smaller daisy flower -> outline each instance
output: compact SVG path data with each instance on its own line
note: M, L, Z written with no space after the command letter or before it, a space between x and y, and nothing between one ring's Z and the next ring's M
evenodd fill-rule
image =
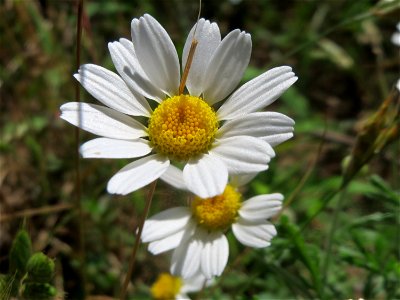
M281 209L283 198L282 194L267 194L256 196L242 202L242 196L237 187L250 181L256 175L243 175L234 177L226 187L223 193L214 197L204 199L196 196L190 203L189 207L177 207L168 209L149 218L145 223L142 236L142 242L149 242L148 250L155 255L169 250L173 250L171 266L171 273L187 279L200 271L206 278L221 275L228 261L229 251L228 241L225 235L225 231L231 228L235 236L243 245L256 248L268 247L272 238L276 235L276 229L267 219L273 216ZM183 173L176 167L174 171L165 173L162 179L176 187L184 189L181 178Z
M190 299L186 293L192 292L196 292L200 291L203 287L208 286L212 284L212 280L208 280L200 273L195 274L193 277L185 279L179 277L173 276L167 273L161 273L157 279L154 283L151 288L151 293L153 298L157 300L168 300L177 299L181 300L186 299Z

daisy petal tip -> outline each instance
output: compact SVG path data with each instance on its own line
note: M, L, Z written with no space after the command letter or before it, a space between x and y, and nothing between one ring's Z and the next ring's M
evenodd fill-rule
M135 18L133 19L132 19L131 23L131 27L132 29L138 27L139 25L139 21L140 23L139 19Z
M278 73L293 73L294 76L293 69L292 67L287 65L284 65L282 66L275 67L268 71L266 72L274 72L274 71Z
M282 70L286 70L286 72L292 72L292 67L290 66L282 66L277 68L281 68Z
M108 42L107 46L110 52L113 51L114 51L115 47L117 47L117 43L119 42L115 41L112 41L114 42Z
M110 194L119 195L124 196L134 191L134 190L127 189L126 187L122 186L119 182L112 180L114 178L111 178L108 183L107 186L107 192Z
M114 184L116 183L112 182L109 181L107 185L107 192L110 194L122 195L126 195L126 193L124 193L118 190L118 187Z
M67 102L60 106L60 110L62 114L63 113L68 110L71 109L71 106L76 104L73 103L75 102ZM60 116L63 117L63 115Z
M154 19L150 14L146 13L140 18L146 19L146 18L150 19Z

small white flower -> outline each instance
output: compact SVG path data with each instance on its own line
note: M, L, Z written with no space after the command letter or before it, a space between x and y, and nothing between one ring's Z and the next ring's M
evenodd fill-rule
M199 272L191 277L186 279L179 277L173 276L167 273L161 273L157 279L154 283L151 288L151 293L153 298L157 300L170 300L174 299L179 300L190 299L186 293L197 292L211 285L213 281L212 279L208 280Z
M243 184L249 181L255 175L237 176L235 180L231 181L231 185L227 185L223 193L215 197L204 199L197 197L192 200L189 207L177 207L168 209L149 218L145 223L141 241L149 243L148 250L155 255L166 251L173 250L171 266L171 273L185 278L190 277L200 271L207 278L221 275L227 263L229 252L228 242L224 232L231 227L234 235L244 245L256 248L266 247L270 245L270 241L276 234L276 229L267 219L273 216L281 209L283 198L282 194L267 194L256 196L242 202L240 194L234 186ZM184 188L182 185L176 184L181 176L177 169L173 172L169 172L162 178L177 187Z
M396 24L397 31L392 34L391 39L392 43L398 46L400 46L400 22Z
M288 117L279 113L258 111L274 101L298 79L288 66L277 67L248 82L234 92L249 62L252 44L250 35L237 29L231 32L222 41L218 25L202 19L198 22L195 37L198 42L186 83L188 94L179 94L179 88L181 75L178 55L170 38L164 28L152 17L146 14L139 19L133 19L131 26L133 43L125 38L109 44L111 56L119 75L104 68L93 64L82 65L75 77L91 95L108 107L93 104L72 102L61 105L61 117L72 124L101 137L81 145L80 152L84 158L139 158L123 168L109 180L107 188L110 193L127 194L144 186L158 178L170 168L171 161L183 164L183 179L188 189L202 197L211 197L222 193L228 180L228 174L259 172L267 169L269 161L275 155L272 147L292 137L294 121ZM184 45L182 67L186 64L194 31L193 27ZM216 112L212 106L226 98L226 100ZM157 105L153 112L147 99L154 100ZM143 117L149 120L142 124Z

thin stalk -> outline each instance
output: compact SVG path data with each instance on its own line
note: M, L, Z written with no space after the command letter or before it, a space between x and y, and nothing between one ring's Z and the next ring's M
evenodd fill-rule
M196 48L198 44L198 40L195 37L197 29L197 27L201 12L201 0L199 2L199 10L195 29L194 30L191 45L188 56L186 64L184 70L181 80L179 88L179 94L183 94L187 79L190 69L194 56Z
M124 300L126 296L127 290L130 280L132 273L133 273L136 256L140 243L142 232L144 225L146 219L150 209L155 189L157 183L156 179L150 186L147 196L146 200L146 204L144 210L142 218L140 222L134 245L130 259L129 264L128 270L123 284L120 296L120 300Z
M324 262L322 266L322 286L321 290L322 296L321 298L324 299L324 293L327 282L328 272L330 264L332 253L332 249L334 236L338 225L339 216L344 204L344 200L346 197L346 193L347 189L345 187L341 192L339 199L334 211L333 219L331 227L329 233L327 243L326 254Z
M296 187L293 192L288 198L285 202L281 210L273 219L274 219L278 220L286 208L290 206L290 204L294 201L295 197L299 194L301 190L314 170L317 163L321 155L323 147L325 143L325 138L327 131L327 123L325 122L324 130L322 136L322 138L317 150L317 154L313 160L309 163L309 166L305 174L301 179L299 183Z
M193 37L193 38L189 52L186 64L184 70L179 88L179 94L183 94L184 89L187 79L189 72L193 59L196 48L198 44L198 41Z
M51 206L44 206L44 207L28 209L8 214L4 214L0 215L0 223L15 219L16 218L23 218L46 214L55 213L65 210L69 210L75 207L73 206L75 205L66 203L62 203L60 204Z
M75 196L75 205L78 212L78 222L79 250L78 255L80 263L80 269L82 278L84 295L86 294L85 265L85 249L84 232L83 220L84 220L81 201L81 185L80 162L79 154L80 132L79 127L75 127L75 169L76 173L75 182L76 191ZM77 0L77 17L76 40L76 57L75 55L76 63L76 70L79 69L81 62L81 50L82 30L83 4L84 0ZM75 87L75 98L78 103L80 103L80 87L78 82L76 82ZM78 123L81 124L81 114L79 114L79 118Z

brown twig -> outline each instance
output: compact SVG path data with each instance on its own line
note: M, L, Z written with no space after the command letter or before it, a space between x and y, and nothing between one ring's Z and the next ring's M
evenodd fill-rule
M187 79L190 69L194 56L195 51L198 44L198 40L195 37L196 31L201 12L201 0L199 2L199 10L198 14L197 21L193 34L191 45L188 56L187 60L182 77L179 88L179 95L183 93Z
M38 208L22 210L23 211L18 211L13 213L0 215L0 222L4 222L17 218L31 217L31 216L47 214L71 209L75 206L71 204L57 204L59 205L50 206L46 206Z
M140 222L134 245L130 259L129 264L128 270L123 284L120 296L120 300L124 300L126 296L128 286L133 272L136 255L139 247L143 228L144 226L145 221L149 212L152 200L157 182L157 180L155 180L150 186L147 196L146 203L141 221Z
M187 61L185 67L182 77L181 82L179 88L179 94L182 94L184 90L184 89L187 79L189 73L190 67L192 63L195 51L198 44L198 41L193 37L193 38L189 52Z
M80 264L80 271L82 279L82 284L84 293L86 296L86 290L85 261L85 248L84 231L83 220L84 220L81 201L81 185L80 162L79 154L80 132L79 127L82 121L82 117L79 109L78 115L78 125L75 129L75 173L75 189L76 187L75 196L75 206L78 212L77 219L78 225L79 247L78 256ZM84 0L77 0L77 17L76 40L76 51L75 55L76 65L76 70L78 70L80 66L81 62L81 43L82 37L83 5ZM75 98L78 103L80 103L80 85L76 80L75 89Z

